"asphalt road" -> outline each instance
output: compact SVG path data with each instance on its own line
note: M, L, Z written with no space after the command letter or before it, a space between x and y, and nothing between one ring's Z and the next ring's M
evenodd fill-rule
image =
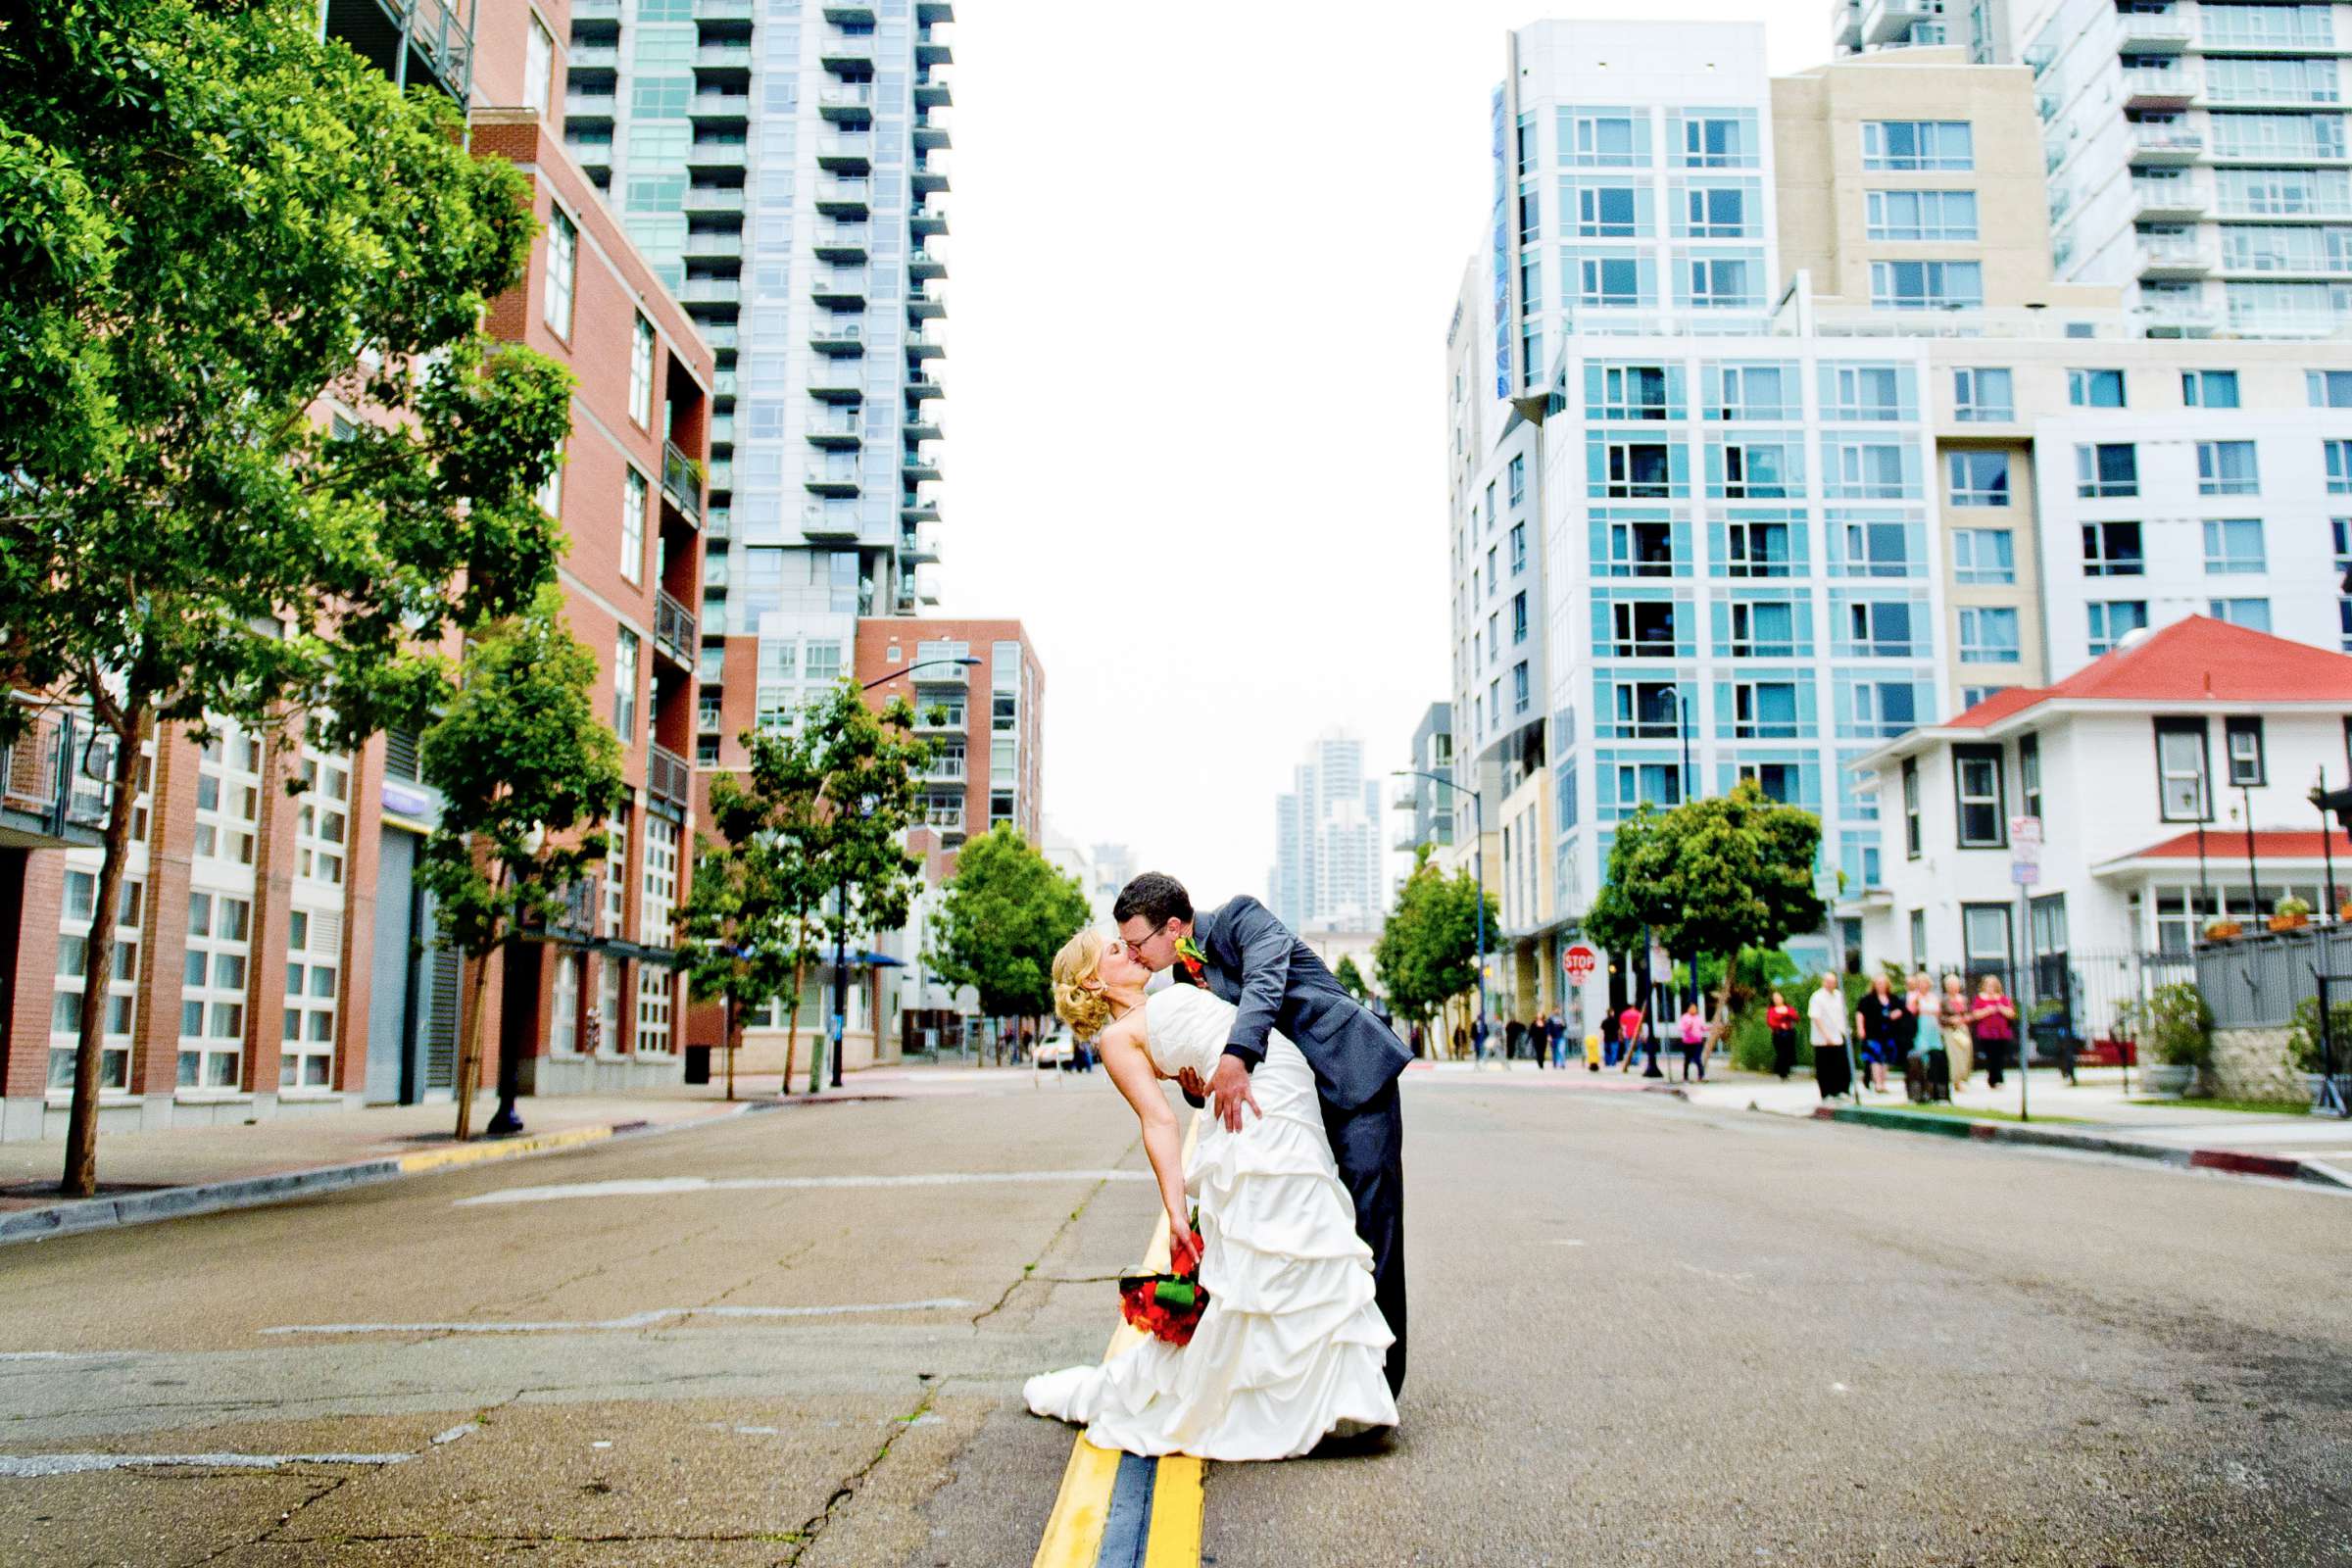
M818 1105L320 1200L0 1250L0 1564L867 1565L1027 1564L1071 1436L1018 1409L1023 1375L1099 1355L1111 1324L1111 1277L1139 1257L1156 1210L1130 1119L1101 1077L959 1097ZM1225 1568L1331 1564L2352 1564L2352 1202L2316 1191L1579 1092L1523 1071L1506 1080L1414 1076L1406 1100L1414 1358L1400 1434L1386 1453L1211 1470L1204 1556ZM106 1468L109 1455L180 1455L179 1465Z

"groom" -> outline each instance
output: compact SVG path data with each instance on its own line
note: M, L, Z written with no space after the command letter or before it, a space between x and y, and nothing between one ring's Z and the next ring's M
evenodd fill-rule
M1171 876L1148 871L1129 882L1115 901L1112 914L1120 936L1137 959L1156 973L1176 965L1179 978L1202 985L1239 1008L1224 1054L1206 1084L1188 1071L1181 1082L1192 1104L1213 1097L1215 1114L1231 1132L1240 1130L1244 1106L1256 1111L1249 1075L1265 1057L1268 1032L1279 1031L1296 1045L1314 1072L1327 1133L1341 1179L1353 1199L1357 1232L1372 1251L1377 1302L1395 1337L1385 1364L1392 1393L1400 1391L1406 1364L1406 1302L1402 1244L1401 1118L1396 1081L1411 1055L1396 1034L1342 989L1319 957L1255 900L1244 895L1197 919L1187 890ZM1200 953L1198 974L1178 952L1187 939Z

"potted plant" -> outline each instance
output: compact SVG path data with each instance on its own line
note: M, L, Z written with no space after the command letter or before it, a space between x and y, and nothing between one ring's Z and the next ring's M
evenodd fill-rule
M2303 1076L2312 1103L2318 1104L2324 1082L2319 1002L2315 994L2298 1002L2286 1039L2289 1065ZM2352 1094L2352 1001L2338 1001L2329 1009L2333 1061L2339 1093Z
M2210 941L2222 941L2236 938L2241 934L2242 928L2240 923L2233 920L2218 918L2208 922L2204 928L2204 937Z
M2178 981L2158 987L2151 995L2139 1019L2151 1059L2141 1070L2141 1084L2152 1095L2177 1097L2186 1094L2210 1056L2213 1014L2193 982Z
M2273 913L2268 923L2273 933L2302 928L2308 924L2312 908L2308 902L2292 895L2280 897L2275 904Z

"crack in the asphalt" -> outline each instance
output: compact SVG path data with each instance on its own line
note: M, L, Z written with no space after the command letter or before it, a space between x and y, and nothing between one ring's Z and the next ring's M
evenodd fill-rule
M819 1512L809 1517L800 1529L794 1550L782 1560L781 1568L794 1568L826 1529L841 1506L853 1497L859 1485L887 1458L900 1436L928 1413L939 1394L942 1384L925 1374L924 1394L910 1412L894 1419L891 1430L872 1456L838 1483Z
M275 1521L248 1540L232 1542L198 1561L192 1568L197 1568L252 1546L268 1544L312 1505L334 1494L357 1477L356 1471L327 1478L326 1483L298 1501Z
M1033 1280L1039 1267L1064 1234L1075 1225L1095 1200L1111 1183L1105 1178L1097 1182L1045 1242L1036 1255L1023 1266L1020 1274L1009 1283L995 1302L978 1313L970 1321L975 1330L1003 1309L1021 1287ZM1123 1164L1142 1145L1141 1132L1113 1161L1113 1168Z

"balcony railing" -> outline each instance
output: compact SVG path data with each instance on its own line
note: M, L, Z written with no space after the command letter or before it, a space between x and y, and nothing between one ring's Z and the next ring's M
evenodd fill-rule
M936 757L926 764L921 776L924 781L936 783L954 783L966 781L966 759L961 755Z
M666 592L658 590L654 632L657 648L668 651L682 663L691 666L695 661L698 648L696 617L684 605Z
M105 823L111 792L111 747L105 740L92 745L97 732L89 715L72 709L47 708L30 713L24 732L0 755L0 808L21 826L56 844L92 844Z
M648 795L658 802L666 802L682 809L691 802L692 768L685 759L656 744L648 747L647 783Z
M698 465L673 443L665 441L663 445L662 490L689 521L699 525L703 510L702 475Z

